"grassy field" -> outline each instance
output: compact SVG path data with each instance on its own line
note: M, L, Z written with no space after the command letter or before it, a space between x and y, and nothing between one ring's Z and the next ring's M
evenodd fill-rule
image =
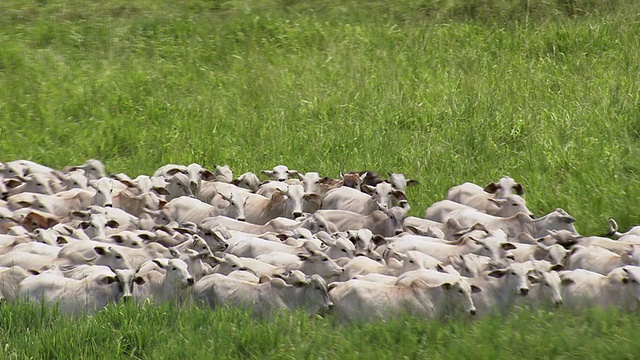
M0 160L28 159L56 167L83 163L88 157L105 161L108 171L147 175L165 163L229 164L236 174L270 168L281 163L298 170L337 177L340 171L367 169L402 172L422 183L408 191L413 215L420 216L428 205L443 198L449 187L469 180L483 185L508 174L525 185L529 208L540 215L560 206L577 218L577 229L584 234L604 233L608 217L616 218L622 230L640 221L640 3L632 0L503 0L293 1L117 0L111 1L9 0L0 2ZM74 324L18 307L2 307L2 357L109 357L114 353L148 358L209 355L258 357L477 357L621 357L633 353L637 316L520 314L508 319L485 319L472 325L453 322L442 325L412 321L350 329L335 328L330 320L310 320L302 316L283 317L271 322L255 322L244 316L193 309L179 311L157 309L141 312L117 308Z
M341 327L331 319L311 318L303 313L284 314L270 319L255 319L242 311L223 309L214 311L192 307L181 309L166 306L141 308L129 305L110 307L96 316L71 319L36 307L20 306L0 308L0 358L63 358L67 359L92 358L196 359L241 358L270 359L274 358L303 359L313 358L404 359L505 359L524 358L583 359L590 358L633 359L638 356L639 314L624 315L611 311L593 310L579 316L563 312L557 313L523 310L505 317L497 316L471 321L428 322L414 318L406 318L382 324L357 324Z

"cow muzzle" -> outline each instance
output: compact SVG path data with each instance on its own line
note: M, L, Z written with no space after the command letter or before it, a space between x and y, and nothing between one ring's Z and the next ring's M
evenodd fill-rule
M528 294L529 290L528 288L521 288L518 290L518 294L523 295L521 296L526 296Z

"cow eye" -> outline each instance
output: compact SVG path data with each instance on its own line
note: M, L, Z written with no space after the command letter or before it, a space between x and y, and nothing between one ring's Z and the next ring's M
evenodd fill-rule
M40 187L43 185L40 183L36 183L37 186Z
M346 253L347 252L346 249L341 249L341 251Z
M323 260L324 262L328 261L328 258L324 258Z
M175 267L172 267L173 272L174 271L178 269L174 266Z
M515 271L511 273L511 274L515 276L516 275L517 275Z
M547 283L545 283L545 286L549 287L551 286Z
M459 293L463 293L463 290L459 289L461 290L458 290Z
M122 257L119 255L115 255L116 260L117 259L121 259Z

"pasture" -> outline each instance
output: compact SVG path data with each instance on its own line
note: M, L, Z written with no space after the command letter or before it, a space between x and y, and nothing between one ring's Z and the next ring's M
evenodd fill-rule
M421 216L428 205L444 198L449 187L469 180L482 185L507 174L525 185L528 208L540 215L561 207L577 219L576 226L581 234L603 234L609 217L615 218L623 230L640 222L640 37L640 5L633 1L400 1L388 2L207 1L11 1L0 4L0 160L27 159L57 168L95 158L103 161L111 173L148 174L166 163L229 164L236 174L270 168L281 163L293 169L337 177L340 171L369 169L402 172L422 183L407 190L413 216ZM11 305L0 308L1 357L210 357L214 354L227 357L470 357L630 357L637 352L636 315L596 311L580 314L523 311L503 318L427 323L409 319L387 324L337 326L332 319L310 319L302 314L284 315L273 320L257 321L243 313L195 309L113 307L93 317L68 319L33 308Z

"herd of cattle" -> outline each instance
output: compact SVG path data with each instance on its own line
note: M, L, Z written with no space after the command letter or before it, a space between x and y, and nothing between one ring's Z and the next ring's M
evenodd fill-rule
M607 236L580 236L574 227L575 219L561 209L537 218L526 208L523 186L507 176L483 188L469 182L451 188L444 199L427 208L424 218L407 216L409 205L405 190L418 182L392 172L387 179L372 171L342 173L338 179L320 176L314 172L301 173L280 165L260 173L270 179L262 182L254 172L235 177L228 166L216 166L212 171L197 164L161 166L152 176L141 175L133 179L122 173L107 175L103 164L96 160L58 170L25 160L0 163L0 295L5 302L24 300L58 306L63 313L76 314L97 311L114 301L191 302L213 306L245 307L264 315L280 309L302 308L311 313L332 313L342 321L384 319L406 314L427 318L476 315L507 311L514 307L562 306L574 309L597 306L636 311L640 301L640 226L621 234L611 219Z

